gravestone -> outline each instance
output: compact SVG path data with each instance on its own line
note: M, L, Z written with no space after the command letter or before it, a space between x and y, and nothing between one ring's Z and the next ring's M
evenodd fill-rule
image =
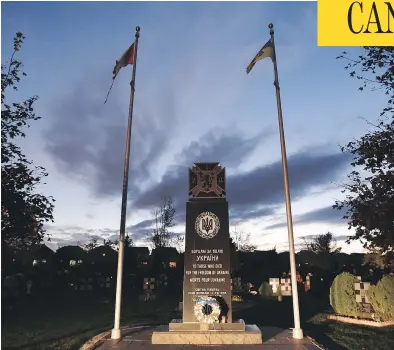
M280 283L280 279L278 278L269 278L269 283L271 286L273 294L277 294Z
M144 278L143 285L143 287L144 291L153 292L155 290L156 282L155 278Z
M89 291L93 290L93 278L89 278L91 277L87 278L80 278L79 283L79 290L82 291Z
M304 282L305 292L308 292L311 288L311 279L310 281L311 274L308 273L306 277L305 284Z
M224 197L226 193L225 169L216 161L215 163L196 163L189 171L189 200L186 204L186 229L184 263L183 314L182 320L173 320L169 325L169 332L154 332L152 336L152 344L262 344L261 332L256 325L245 325L243 320L232 321L232 293L230 269L230 247L228 202Z
M281 278L280 281L281 291L281 295L284 296L290 296L292 295L291 284L291 279L289 278Z
M370 287L370 283L366 282L362 282L360 278L360 282L356 283L354 283L354 287L356 296L356 302L361 304L363 308L363 311L367 313L374 313L373 308L367 296L367 291Z
M147 277L143 279L143 292L139 297L139 299L145 301L154 300L156 299L156 295L155 293L157 285L157 282L155 278L151 277Z
M242 292L242 278L240 277L234 277L232 280L232 291L237 293L238 292Z
M111 287L111 279L110 277L100 276L99 275L98 281L98 285L100 289L107 289Z
M166 290L168 286L168 276L165 274L161 274L159 277L157 282L158 286L158 290L162 292Z

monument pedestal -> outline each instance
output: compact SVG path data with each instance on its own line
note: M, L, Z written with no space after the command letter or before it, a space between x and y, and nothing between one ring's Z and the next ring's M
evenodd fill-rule
M185 331L198 331L202 330L207 331L245 331L245 325L244 320L237 320L232 323L217 323L207 324L196 322L184 322L179 319L173 319L169 325L169 332L178 331L178 332Z
M153 332L152 337L152 344L172 344L185 345L189 344L198 345L209 345L232 344L236 344L240 345L245 344L262 344L262 334L260 329L255 325L245 325L242 320L242 324L245 330L240 330L240 323L219 323L207 325L203 324L201 326L209 326L209 330L201 330L200 323L197 330L197 324L196 324L178 323L178 325L183 325L178 329L176 330L164 329L160 331ZM174 323L170 323L170 328L174 329Z

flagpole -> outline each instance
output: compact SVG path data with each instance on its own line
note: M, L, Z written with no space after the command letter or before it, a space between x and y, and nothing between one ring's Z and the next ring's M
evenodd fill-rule
M271 23L269 26L272 44L274 49L274 57L273 61L274 67L274 73L277 105L280 140L281 147L282 165L284 181L284 186L286 210L288 232L291 278L294 323L293 338L298 339L303 339L303 332L300 326L300 318L298 294L296 274L296 268L295 255L294 242L293 227L291 206L290 193L288 174L288 170L285 141L283 121L278 73L277 66L275 49L273 24Z
M120 321L121 313L122 284L123 276L124 247L127 203L128 183L129 172L130 152L132 121L135 86L135 82L137 59L138 42L139 38L140 27L138 25L136 28L135 38L134 57L132 75L132 79L130 83L131 88L130 91L130 97L128 119L124 165L124 173L122 195L121 209L120 232L118 255L117 280L116 289L115 311L114 324L111 334L111 339L121 339Z

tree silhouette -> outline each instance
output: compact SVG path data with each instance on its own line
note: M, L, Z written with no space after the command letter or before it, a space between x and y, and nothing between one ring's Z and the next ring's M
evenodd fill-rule
M235 224L233 231L231 232L231 236L233 244L235 244L236 249L237 251L246 252L252 252L256 250L257 246L250 243L250 233L246 233L241 230L238 230L238 228Z
M329 233L304 238L304 245L306 250L311 251L317 254L322 253L328 253L335 254L340 252L341 248L336 246L336 241L332 233L328 232Z
M362 54L355 58L349 57L346 51L336 58L341 59L348 62L344 69L349 71L349 76L360 80L361 84L358 90L362 91L368 87L369 87L373 90L382 90L388 97L387 105L383 109L380 116L388 115L391 119L394 111L394 46L376 47L362 47Z
M333 207L337 209L347 209L344 219L348 220L349 229L354 228L356 232L355 236L349 237L348 243L352 240L361 240L365 248L382 253L394 250L394 113L394 47L364 47L364 54L355 59L348 58L345 53L337 58L347 59L350 63L344 68L352 70L349 75L363 81L359 89L364 90L367 86L384 91L388 98L387 104L383 109L377 123L368 123L374 129L369 131L358 140L351 141L345 146L341 147L342 152L350 154L352 158L351 166L355 169L348 175L349 183L343 185L342 193L346 193L346 198L341 201L336 201Z
M32 161L29 161L15 142L17 138L26 136L24 128L29 127L29 122L41 119L34 112L34 104L39 97L34 96L22 102L12 102L7 100L6 93L11 89L17 91L21 77L26 75L22 70L23 64L14 58L15 54L20 50L25 38L19 31L14 38L14 50L8 65L1 65L1 145L1 194L2 244L14 247L16 249L25 249L42 241L45 236L49 237L44 228L44 222L53 221L53 198L36 193L36 186L43 183L43 179L48 175L44 168L40 166L34 166Z
M176 210L173 205L172 199L171 195L167 197L162 197L160 205L154 212L155 217L154 220L154 227L152 230L151 235L149 239L153 248L174 247L180 249L184 239L182 235L172 232L171 233L169 229L175 225L173 221L175 216Z

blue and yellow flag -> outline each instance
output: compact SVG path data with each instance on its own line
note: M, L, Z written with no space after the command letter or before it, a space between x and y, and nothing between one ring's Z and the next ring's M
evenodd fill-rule
M272 60L275 61L275 51L274 46L271 40L271 38L260 50L253 59L247 67L246 69L246 73L249 74L249 73L258 61L268 57L271 57Z

